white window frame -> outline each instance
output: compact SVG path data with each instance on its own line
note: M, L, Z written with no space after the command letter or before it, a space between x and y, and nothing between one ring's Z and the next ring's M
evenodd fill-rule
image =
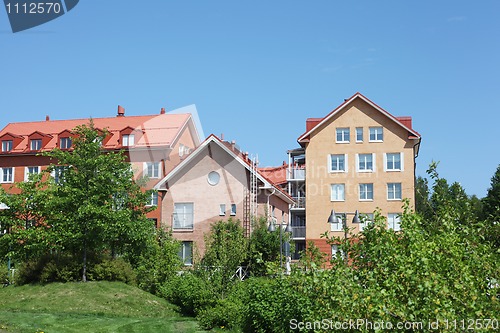
M174 231L181 230L190 230L188 231L194 230L194 202L180 202L178 203L174 203L174 211L173 216L172 227ZM192 213L187 212L189 205ZM184 212L179 214L178 210L182 210ZM178 220L176 225L176 219Z
M30 139L30 150L32 151L36 151L41 150L42 146L42 139Z
M135 135L133 134L123 134L122 137L122 146L134 146L135 144Z
M348 171L348 155L346 154L332 154L328 155L328 168L330 173L347 173ZM332 167L332 160L334 156L343 156L344 160L344 170L333 170Z
M362 231L371 223L373 223L374 219L374 214L372 213L360 213L361 217L361 220L364 221L359 224L359 230Z
M226 205L224 204L220 204L219 207L219 216L225 216L226 214Z
M344 252L338 247L341 247L337 244L333 244L332 246L331 244L331 258L334 259L339 255L340 255L340 258L344 259Z
M235 204L231 204L231 209L230 216L236 216L237 210L237 205ZM276 207L273 207L273 215L274 213L274 208Z
M376 157L374 153L369 153L365 154L356 154L356 171L359 172L375 172L375 165ZM369 156L370 155L371 157L371 165L372 163L371 169L361 169L361 167L362 161L365 167L366 167L366 161L364 158L365 156Z
M12 151L13 147L13 140L2 140L2 152L8 152Z
M389 172L399 172L404 171L404 153L402 152L397 152L395 153L385 153L384 156L384 171ZM394 168L395 163L393 158L389 157L395 155L399 155L400 163L400 169ZM392 168L389 168L389 163L391 163Z
M350 128L348 127L338 127L340 128L336 128L336 143L349 143L350 141ZM341 136L340 141L339 139L339 135Z
M383 142L383 127L379 126L375 126L377 127L369 127L369 142ZM372 136L373 134L374 138L372 140ZM380 132L378 131L379 129L380 131ZM381 138L378 137L380 136Z
M402 183L387 183L387 200L394 201L401 201L402 199ZM399 189L399 197L397 197L398 191Z
M338 223L329 223L330 225L330 231L334 232L337 231L342 231L344 230L343 225L343 221L341 216L337 216L338 218Z
M161 178L162 175L160 162L144 162L144 173L148 178L152 179L156 179ZM150 175L150 170L151 170L151 174ZM151 169L150 168L151 165Z
M193 264L193 246L194 242L192 241L182 241L181 244L179 252L179 256L185 266L192 266Z
M72 138L70 137L63 137L61 138L60 139L60 149L70 149L72 145ZM69 142L69 146L68 144Z
M146 206L158 206L158 193L157 191L153 191L151 194L151 197L150 195L149 200Z
M362 127L356 127L355 131L356 137L356 142L358 143L363 142L364 138L364 128Z
M54 166L54 168L51 173L51 175L54 179L55 183L58 184L62 183L63 179L64 172L70 167L66 166Z
M374 188L373 183L362 183L358 185L359 195L359 201L373 201L374 195ZM362 194L364 193L369 194L370 192L370 191L366 190L367 191L362 191L362 186L365 187L366 185L367 189L371 186L371 193L371 198L362 198Z
M401 217L400 213L388 213L387 218L388 228L393 230L396 231L400 231L401 229L401 224L400 226L401 221Z
M341 183L337 183L335 184L331 184L331 201L345 201L345 184Z
M41 172L41 167L39 166L27 166L25 167L24 176L24 181L28 181L29 179L29 175L32 174L40 174ZM30 172L30 168L37 168L37 171L35 172Z
M15 168L13 167L2 167L4 168L0 168L0 183L14 183L15 175ZM8 169L11 171L10 174L10 180L5 180L4 182L4 178L6 174L6 170Z

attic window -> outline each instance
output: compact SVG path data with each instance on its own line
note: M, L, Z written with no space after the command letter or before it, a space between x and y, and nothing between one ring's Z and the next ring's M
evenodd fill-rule
M42 148L42 140L40 139L34 139L30 140L30 150L34 151L39 150Z
M217 185L219 183L220 179L220 174L218 172L214 171L213 171L209 173L207 179L209 184L213 186Z
M69 149L72 145L72 139L69 137L65 137L60 139L60 148L63 149Z
M11 140L5 140L3 141L2 142L2 152L10 152L13 148L13 141Z
M135 135L133 134L124 134L122 137L122 146L134 146L135 144Z

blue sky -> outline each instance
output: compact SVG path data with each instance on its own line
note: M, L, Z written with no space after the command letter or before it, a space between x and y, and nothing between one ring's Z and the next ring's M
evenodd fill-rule
M484 196L500 160L500 149L497 143L500 106L500 1L336 1L332 0L300 1L170 1L82 0L71 12L44 25L16 34L11 32L6 13L0 8L0 116L0 128L9 122L44 120L47 113L54 119L114 116L118 104L124 106L128 115L154 114L164 107L171 110L192 104L196 105L205 133L224 134L226 139L235 140L246 151L259 154L261 166L279 164L286 159L286 150L297 147L296 138L305 131L305 118L323 116L358 91L396 116L410 115L423 138L416 174L423 175L432 160L440 161L439 173L448 180L461 182L469 194Z

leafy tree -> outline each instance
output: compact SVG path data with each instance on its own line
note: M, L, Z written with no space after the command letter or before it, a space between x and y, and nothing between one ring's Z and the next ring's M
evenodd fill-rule
M231 219L225 221L221 220L213 224L210 232L206 237L205 241L206 245L206 251L202 261L212 289L215 295L220 298L224 298L226 293L237 279L233 277L237 269L247 258L248 244L248 240L244 235L244 230L241 225L240 221Z
M415 184L415 208L416 212L420 214L426 218L432 218L433 214L433 209L430 200L430 191L427 179L420 176L417 176Z
M101 144L107 134L99 132L90 120L89 125L82 125L74 129L73 147L72 151L55 149L42 155L49 156L54 163L42 174L25 183L17 184L17 195L8 195L4 192L0 192L0 201L6 203L11 209L1 212L2 224L7 223L10 227L11 232L1 247L19 256L32 254L42 255L49 251L68 252L82 259L82 281L87 281L87 263L90 256L109 251L114 255L118 253L126 255L133 263L137 261L145 243L152 234L152 225L145 215L148 210L145 206L150 193L141 191L140 185L134 181L130 164L126 162L124 152L106 152ZM29 228L24 224L25 220L32 221L34 226ZM55 172L58 184L53 177L48 176Z
M256 222L249 240L249 253L248 264L250 271L253 276L263 276L267 274L266 263L279 260L280 247L279 230L272 232L268 232L268 227L267 218L261 217Z
M483 218L487 221L486 236L489 241L492 242L497 249L500 247L500 164L495 173L491 179L491 185L488 190L487 195L482 201L483 209L482 214Z

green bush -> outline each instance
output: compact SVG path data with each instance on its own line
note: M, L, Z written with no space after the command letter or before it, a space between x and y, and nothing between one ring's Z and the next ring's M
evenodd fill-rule
M89 280L93 280L97 281L101 280L110 281L118 281L133 285L136 285L136 274L129 262L120 257L115 259L104 259L101 263L97 264L89 269L88 276Z
M16 271L15 282L20 285L32 283L68 282L80 280L80 264L71 256L52 256L48 255L35 259L30 259L20 264L18 270Z
M160 295L164 297L172 303L179 306L181 312L186 315L195 316L202 310L206 308L215 306L217 299L210 290L205 280L190 272L185 272L185 273L174 277L167 281L161 288Z
M0 262L0 283L2 284L6 284L11 283L10 278L9 272L8 271L7 264L3 262Z

